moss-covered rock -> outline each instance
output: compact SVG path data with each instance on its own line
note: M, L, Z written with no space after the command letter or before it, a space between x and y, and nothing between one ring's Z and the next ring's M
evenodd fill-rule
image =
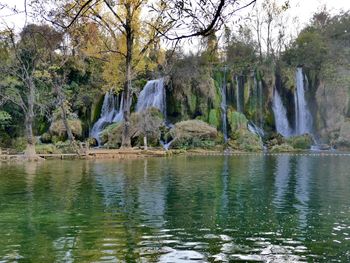
M286 143L283 143L283 144L271 146L273 147L270 150L270 152L275 153L292 152L296 151L296 149L295 149L290 145Z
M229 125L231 130L233 133L237 130L241 129L245 129L247 126L248 121L244 114L234 111L230 109L228 112L227 116Z
M232 133L231 138L228 143L228 144L232 149L240 151L253 152L260 152L263 150L263 146L261 141L259 137L256 135L250 132L245 128L241 128Z
M176 123L170 132L171 136L175 139L172 146L176 148L191 148L195 147L210 148L214 147L216 143L218 137L218 133L216 129L208 124L202 121L198 120L189 120Z
M209 121L208 121L210 125L216 128L218 128L220 124L220 112L216 109L211 109L209 113Z
M311 135L307 134L303 134L305 135L291 137L286 140L288 144L290 144L293 148L298 149L305 150L310 149L313 143L313 139L312 139Z
M62 138L66 138L66 129L64 124L62 120L61 121L60 119L53 122L52 123L49 129L51 134L54 135L58 136ZM73 134L74 135L78 137L80 137L82 134L82 124L80 120L78 119L69 119L68 122L69 127L70 127Z

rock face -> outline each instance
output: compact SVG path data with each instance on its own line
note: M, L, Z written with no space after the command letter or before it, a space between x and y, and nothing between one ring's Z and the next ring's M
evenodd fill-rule
M339 138L335 141L335 145L338 149L345 150L350 149L350 120L346 120L342 125L340 129Z
M316 96L318 107L318 127L317 127L320 132L320 136L326 140L326 141L333 140L338 136L339 132L345 121L346 116L348 112L349 98L349 82L347 81L345 76L350 74L350 72L346 72L339 68L336 72L324 73L329 75L324 75L325 79L321 81L317 89Z

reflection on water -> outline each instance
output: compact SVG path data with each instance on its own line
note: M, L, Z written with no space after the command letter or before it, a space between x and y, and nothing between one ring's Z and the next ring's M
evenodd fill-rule
M62 161L0 166L0 236L0 262L141 262L245 262L249 261L268 262L328 262L335 261L348 262L350 258L348 248L350 244L350 180L348 172L350 168L348 157L304 156L283 155L270 157L262 156L184 157L118 161Z

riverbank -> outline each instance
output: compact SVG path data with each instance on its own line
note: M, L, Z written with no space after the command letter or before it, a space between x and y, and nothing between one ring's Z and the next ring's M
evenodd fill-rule
M154 157L165 157L179 155L188 155L219 156L226 155L224 156L254 155L277 156L282 155L305 156L350 156L350 152L332 151L316 151L306 150L302 151L282 152L278 153L272 152L255 152L233 151L211 150L198 148L198 149L181 150L175 149L166 151L162 149L151 149L147 150L139 149L91 149L80 154L74 153L54 153L50 154L46 153L44 154L40 153L36 154L43 160L50 159L62 160L69 159L69 160L74 159L92 160L97 159L130 159ZM26 160L24 154L0 154L0 162L11 162L24 161Z

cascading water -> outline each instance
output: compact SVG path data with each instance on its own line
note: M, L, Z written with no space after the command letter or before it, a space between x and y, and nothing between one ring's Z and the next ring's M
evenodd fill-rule
M123 117L122 108L123 100L121 100L121 103L119 109L117 110L118 107L116 107L118 100L111 90L105 94L100 117L95 124L94 124L90 133L90 136L96 139L98 143L99 146L101 144L99 136L103 129L109 124L113 122L117 122L121 121Z
M298 67L296 73L296 90L294 95L295 109L295 135L301 135L307 133L312 134L312 126L313 120L307 104L305 96L305 92L308 88L308 82L306 76L305 77L305 84L307 85L304 85L304 76L303 71L301 67Z
M254 75L254 86L253 93L255 105L254 105L256 113L255 114L255 124L261 129L263 129L263 85L262 81L257 79L257 76L255 72Z
M290 137L292 134L289 123L287 117L287 113L277 89L275 89L274 92L273 101L273 105L272 107L275 119L276 131L285 137Z
M258 98L258 123L260 129L263 129L263 85L261 80L259 80L258 83L258 88L257 92Z
M240 85L238 76L236 74L235 78L236 82L236 101L237 111L239 112L243 112L242 109L241 102L240 89Z
M166 101L164 85L164 80L165 79L161 78L159 79L151 80L147 82L142 91L141 91L137 101L136 110L137 112L141 112L151 107L154 107L159 109L164 115L165 118L166 116Z
M123 115L123 111L124 97L122 92L121 97L121 99L118 112L117 113L113 119L113 122L118 123L116 122L121 122L123 119L124 113Z
M221 103L222 115L222 126L224 138L224 139L226 143L228 139L227 128L227 105L226 92L227 88L226 77L226 67L224 70L224 75L223 82L221 88L221 93L222 99Z

